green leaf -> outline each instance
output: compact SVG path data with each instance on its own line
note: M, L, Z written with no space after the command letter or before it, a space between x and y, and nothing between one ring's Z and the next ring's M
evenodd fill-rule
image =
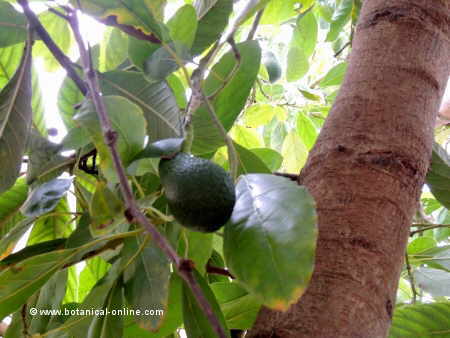
M308 149L302 141L296 132L292 131L285 137L282 147L281 153L283 157L283 161L282 168L285 172L294 173L298 173L303 166L306 162L308 154Z
M212 69L209 76L205 81L205 91L207 95L216 94L213 103L216 114L226 130L229 130L233 125L236 118L244 107L259 70L260 65L261 53L258 43L254 41L249 41L237 45L241 57L239 65L232 78L222 90L220 90L223 86L223 79L227 79L234 69L236 65L236 60L232 52L226 53ZM205 154L213 152L225 144L223 137L215 126L206 108L202 105L193 115L194 135L195 135L192 150L193 154Z
M260 23L264 25L268 24L275 25L287 20L298 14L295 10L294 6L298 3L298 0L271 0L266 7Z
M120 198L113 191L112 192L104 181L97 181L96 188L89 207L89 211L91 219L91 230L94 236L100 235L110 231L111 226L115 221L122 220L123 217L124 205Z
M445 150L439 144L435 142L433 145L433 149L431 163L429 170L426 177L426 183L435 197L441 204L447 208L450 208L450 158Z
M128 56L128 36L116 28L107 28L103 36L103 39L100 45L99 66L99 70L103 72L115 70Z
M343 80L348 66L347 62L342 62L333 67L325 76L319 83L319 87L322 88L339 85L341 84Z
M68 203L66 198L62 198L54 209L55 214L50 217L43 217L36 221L30 234L28 238L27 245L31 245L51 240L67 237L69 236L72 230L71 221L70 223L71 218Z
M288 52L287 61L287 65L286 78L288 82L294 82L304 77L307 73L309 69L309 62L307 57L304 51L300 48L296 46L291 46Z
M299 15L293 34L293 37L291 42L291 46L295 46L301 49L304 53L306 58L309 59L312 55L315 49L317 43L318 33L318 24L313 11L310 10L304 14Z
M167 26L169 30L172 40L176 42L180 42L184 45L189 48L191 47L194 41L197 29L197 17L196 12L194 7L188 4L186 4L177 10L177 11L169 21L168 20Z
M136 156L135 160L146 158L156 158L164 156L170 156L175 154L179 152L182 148L184 140L183 138L170 138L168 139L164 139L148 144L144 150Z
M316 141L318 134L318 133L314 124L310 118L305 114L301 112L298 116L297 121L297 130L300 137L303 142L309 151L310 150L311 150Z
M151 333L139 327L134 321L134 317L128 319L128 323L124 331L124 338L134 338L138 337L143 338L165 338L174 332L182 323L182 280L176 273L172 273L169 288L168 308L165 311L161 326L157 332Z
M4 1L0 1L0 48L2 48L19 43L25 41L27 37L27 21L25 17L22 13L17 12L12 5Z
M142 73L134 72L117 71L102 74L100 78L102 89L104 95L120 95L139 106L142 110L147 123L147 128L150 142L166 138L177 137L181 136L181 115L172 91L164 81L156 83L152 83L148 82Z
M270 171L270 172L274 172L278 170L280 168L283 161L283 157L276 151L272 149L268 148L255 148L249 150L260 158L265 164Z
M62 156L59 153L61 146L50 141L40 135L36 130L32 129L28 137L28 141L27 152L29 157L27 174L26 178L29 185L39 182L44 182L56 178L70 166L73 160Z
M49 279L42 288L39 293L39 296L35 307L38 309L46 309L51 310L60 308L60 304L65 295L67 279L67 270L63 270L58 272ZM47 331L46 329L50 322L53 316L47 315L48 316L39 314L32 316L30 325L29 330L30 333L44 333Z
M48 133L44 116L44 105L42 92L36 68L32 68L32 98L31 105L33 113L33 126L42 136L47 137Z
M253 128L259 127L259 126L268 124L271 121L275 114L277 109L282 109L282 108L268 104L257 103L247 108L244 113L245 122L246 126Z
M32 95L31 90L31 45L25 48L22 58L21 63L16 72L7 85L0 91L0 163L2 163L2 174L0 178L0 194L13 186L20 172L23 154L25 150L26 142L32 119L31 100Z
M223 282L215 283L210 285L212 290L215 295L225 317L227 325L230 329L235 329L246 330L252 327L256 319L261 306L261 304L257 298L250 294L237 283Z
M198 22L197 30L194 42L192 46L192 51L194 55L200 54L212 44L217 41L218 41L227 24L233 8L233 4L232 0L217 0L213 1L209 0L195 0L194 5L197 12Z
M94 317L87 333L87 338L101 338L118 337L122 337L123 331L123 316L113 314L119 310L123 310L123 302L122 287L116 283L111 289L106 299L104 305L106 310L104 316L96 316Z
M213 248L213 233L202 233L195 231L191 231L187 229L183 229L185 235L181 234L181 239L178 250L180 256L184 256L187 251L187 257L194 262L197 270L203 275L206 271L206 265L211 256ZM186 251L186 240L188 246Z
M170 276L170 267L168 259L164 253L157 247L154 241L150 241L137 256L134 264L130 266L129 270L125 272L125 276L129 275L130 279L126 281L125 294L130 307L135 310L152 309L166 309L168 305L169 286ZM138 325L145 330L155 331L161 326L163 317L159 315L146 315L143 313L140 315L135 315L134 318ZM134 242L128 241L127 244L133 245L136 249L146 244L143 237L137 237Z
M69 51L72 44L72 35L67 20L60 17L49 11L46 11L39 15L39 19L53 40L62 51L66 55ZM33 50L35 57L39 57L43 59L44 63L44 68L49 72L57 70L60 66L59 62L55 58L48 48L46 46L43 41L37 41Z
M433 238L429 237L421 237L415 239L411 242L408 245L407 249L407 253L410 255L420 255L427 250L428 250L437 246L437 242Z
M13 76L20 63L24 48L24 44L20 43L19 44L13 45L9 47L0 48L0 88L3 88L10 80Z
M216 338L217 336L210 323L203 311L199 306L196 299L187 285L183 282L183 310L184 326L188 337ZM227 335L229 337L229 331L227 328L224 316L216 299L213 293L204 278L195 270L193 270L194 277L201 289L205 297L212 308L213 312Z
M76 109L75 107L82 103L84 99L84 95L80 92L78 88L75 84L69 77L65 77L59 90L58 93L57 103L61 118L66 128L69 130L77 126L73 120L73 116L76 114Z
M266 165L263 160L262 160L255 154L250 150L236 143L235 144L235 148L237 152L239 157L238 170L238 175L244 175L250 173L271 173L270 169Z
M353 0L342 0L338 7L333 15L332 20L329 31L327 36L326 41L330 42L335 40L341 32L348 21L350 20L353 7Z
M231 134L234 141L244 147L249 148L256 148L261 146L262 144L260 135L259 135L255 129L247 128L240 125L235 125L231 131Z
M21 206L27 198L28 188L23 178L19 178L16 182L13 187L0 195L0 229L2 229L7 223L18 211Z
M117 96L104 96L103 99L114 130L118 133L118 139L116 145L118 151L125 166L129 165L135 156L143 149L145 137L145 132L146 122L142 111L140 107L123 97ZM95 108L91 100L86 100L80 110L74 118L80 126L87 129L90 135L92 141L95 145L99 153L102 160L100 164L103 173L109 180L116 181L117 179L116 174L110 153L108 147L104 142L103 134Z
M0 239L0 253L7 253L14 247L16 243L26 232L29 229L36 218L26 218L24 219L20 219L20 221L9 227L11 229Z
M65 244L66 240L65 238L60 238L54 240L44 241L40 243L32 245L28 244L25 248L10 255L0 261L0 269L1 269L9 265L17 264L19 262L31 257L56 250L63 249Z
M101 0L71 0L72 5L76 7L81 6L83 12L93 16L104 22L122 29L126 32L128 28L141 32L143 40L152 40L155 36L162 41L167 39L167 30L162 23L158 21L162 15L164 2L151 0L129 0L125 3L120 0L105 1Z
M104 277L108 271L111 265L102 258L97 256L86 261L86 265L80 273L79 278L79 285L77 297L77 301L83 302L88 294L98 281Z
M142 40L137 39L129 35L128 40L128 56L135 67L142 71L144 68L145 61L158 49L162 46L156 43L152 43L148 41Z
M65 195L70 187L72 180L70 179L55 179L38 186L31 191L27 199L21 207L21 211L25 216L30 217L36 217L44 214L53 210L59 202L61 198Z
M192 59L189 48L182 43L172 42L156 50L144 64L144 68L145 74L153 81L161 81L180 67Z
M418 337L423 338L447 338L450 331L450 321L447 319L450 318L450 302L441 302L443 303L421 304L400 307L395 310L389 337L392 338Z
M313 269L317 234L315 204L311 196L304 187L299 186L285 178L269 175L259 174L245 175L239 180L236 187L237 199L233 213L224 231L224 253L227 265L240 282L266 306L280 310L285 310L303 294L310 279ZM292 269L292 262L296 262L296 269Z
M423 267L420 267L414 271L414 277L417 284L422 290L429 293L434 297L450 297L450 272L441 270Z

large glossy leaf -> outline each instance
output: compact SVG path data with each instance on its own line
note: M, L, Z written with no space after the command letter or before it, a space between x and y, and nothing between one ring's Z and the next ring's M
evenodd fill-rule
M433 148L432 157L430 167L426 177L426 182L434 196L441 204L447 208L450 208L450 158L447 153L438 143L434 143Z
M177 10L177 12L171 17L167 24L169 29L170 35L173 41L181 43L190 48L194 41L195 36L197 29L197 17L196 12L194 7L188 4L187 4Z
M168 305L169 286L170 276L170 267L168 259L164 253L159 249L152 240L144 248L137 257L135 263L130 267L131 271L126 272L132 276L127 282L125 290L127 299L130 307L136 310L149 309L166 309ZM161 326L163 317L159 315L148 315L142 314L135 316L135 320L140 327L148 330L155 331ZM134 244L136 249L144 244L145 237L137 237Z
M12 5L4 1L0 1L0 48L10 46L26 40L27 34L27 21L25 17L22 13L17 12Z
M197 55L203 52L208 47L219 39L227 24L233 8L233 4L232 0L219 0L215 1L205 0L195 0L194 5L197 12L197 17L199 18L196 36L192 48L193 54Z
M390 338L418 337L423 338L447 338L450 331L450 321L448 320L450 317L450 302L440 302L442 303L422 304L398 307L395 311L389 335Z
M161 22L157 21L161 19L164 8L165 1L145 0L113 0L109 1L99 0L71 0L70 2L77 8L79 3L84 12L93 16L105 23L115 26L125 31L132 29L135 33L140 31L140 35L141 39L151 41L155 36L162 40L167 40L168 36L167 30Z
M250 150L240 145L235 143L235 147L239 157L238 162L238 174L243 175L251 173L263 173L267 174L272 172L266 165L263 160L262 160L254 153Z
M32 73L32 100L31 104L33 113L33 126L42 136L47 137L48 133L44 116L44 105L41 87L36 69L37 68L33 68Z
M303 294L311 276L313 267L317 232L315 206L313 199L306 189L285 178L270 175L258 174L252 174L241 177L236 187L237 201L231 218L225 226L224 237L224 253L227 265L240 282L252 293L258 296L262 303L274 309L286 309ZM292 269L292 264L296 265L297 269Z
M31 46L28 46L24 51L21 63L13 77L0 93L0 163L2 163L2 174L0 178L0 193L1 193L11 188L19 175L21 166L23 153L24 153L28 134L31 124L32 117L31 102Z
M214 66L205 82L205 90L208 95L216 93L213 103L216 113L226 130L228 130L232 127L235 120L243 108L258 73L260 65L261 51L257 42L251 41L242 43L237 46L241 56L239 66L233 77L223 89L223 79L227 79L235 67L237 61L231 52L224 55L218 63ZM195 113L193 118L194 132L195 137L192 148L193 154L204 154L211 153L224 144L223 137L215 126L210 117L208 110L202 105Z
M181 115L172 91L164 81L155 83L148 82L142 73L132 72L117 71L102 74L101 79L102 89L105 95L119 95L124 97L139 106L142 110L147 121L147 129L150 141L155 141L160 139L181 136Z
M131 163L132 159L143 149L145 137L146 122L142 111L140 107L123 97L117 96L104 96L103 99L113 128L118 134L118 138L116 146L118 151L125 166ZM104 175L109 179L115 181L117 180L116 174L110 153L107 145L105 144L102 131L96 110L91 100L89 100L84 103L79 112L74 118L80 126L87 129L94 144L102 159L100 166Z
M223 282L215 283L210 285L212 290L215 295L225 317L227 324L230 329L235 329L246 330L251 328L256 318L261 306L261 304L257 298L249 293L237 283Z
M283 157L276 151L272 149L268 148L253 148L255 149L250 149L252 153L253 153L258 156L259 159L262 160L267 167L270 171L270 172L274 172L280 168L283 161Z
M297 130L300 137L304 144L307 148L309 150L311 150L316 141L318 134L318 133L314 124L310 118L305 114L301 112L298 116L297 121Z
M217 336L210 323L203 311L199 306L196 299L187 285L183 282L183 310L184 326L188 337L216 338ZM202 276L195 270L193 270L194 276L202 291L212 308L213 312L220 322L222 327L229 337L229 332L227 328L224 316L216 299L208 284Z

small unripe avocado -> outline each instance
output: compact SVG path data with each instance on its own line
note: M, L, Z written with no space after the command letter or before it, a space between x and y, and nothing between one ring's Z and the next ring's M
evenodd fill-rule
M171 159L161 159L159 169L162 186L164 187L166 196L170 210L177 221L182 225L196 231L205 232L214 232L224 225L228 220L232 213L236 199L234 185L230 175L222 168L216 164L208 160L196 157L186 153L181 152Z
M282 72L282 71L281 67L274 53L269 51L264 53L262 60L267 70L269 76L269 80L272 84L273 83L277 81L281 78Z

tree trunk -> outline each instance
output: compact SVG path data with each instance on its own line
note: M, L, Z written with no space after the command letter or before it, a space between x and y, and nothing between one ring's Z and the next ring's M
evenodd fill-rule
M319 233L315 270L309 287L299 302L283 313L262 308L253 329L248 333L248 337L321 337L325 338L344 337L385 337L388 333L395 303L398 280L402 267L412 216L417 206L431 154L434 124L449 72L450 48L450 0L365 0L355 38L347 75L331 112L300 176L301 183L306 185L316 200L319 219Z

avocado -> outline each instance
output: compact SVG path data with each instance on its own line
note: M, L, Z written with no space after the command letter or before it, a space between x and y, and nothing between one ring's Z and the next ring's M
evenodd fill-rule
M162 186L164 187L166 196L170 210L177 221L182 225L192 230L203 232L214 232L224 225L228 220L232 213L236 199L234 185L231 177L225 170L216 164L208 160L196 157L186 153L181 152L170 159L161 159L159 166L159 170Z
M271 84L279 80L282 74L282 70L280 65L274 53L269 51L264 53L262 60L267 70L269 76L269 80Z

